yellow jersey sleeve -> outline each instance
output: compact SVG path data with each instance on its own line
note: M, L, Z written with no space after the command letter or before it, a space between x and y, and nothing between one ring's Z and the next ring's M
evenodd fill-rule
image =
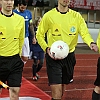
M97 38L97 45L99 49L99 54L100 52L100 30Z
M80 26L79 29L79 33L81 36L84 42L89 46L90 46L90 43L93 42L94 42L94 41L91 36L88 29L86 24L82 16L80 14L79 17L80 15L79 19L80 17L79 26Z
M45 18L45 14L39 24L38 29L36 32L37 32L36 37L38 41L38 42L44 51L45 51L48 46L48 45L45 40L44 37L45 39L45 33L46 33L48 29L48 25L47 21L48 21L46 16Z
M22 24L22 28L20 32L19 39L19 55L21 56L23 44L24 44L25 32L25 24L24 17L21 22Z

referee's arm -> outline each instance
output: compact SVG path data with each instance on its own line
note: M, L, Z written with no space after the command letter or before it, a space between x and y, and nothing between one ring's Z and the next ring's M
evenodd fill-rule
M25 33L25 22L23 18L22 23L22 28L20 32L19 39L19 51L20 57L22 52L22 47L24 43Z

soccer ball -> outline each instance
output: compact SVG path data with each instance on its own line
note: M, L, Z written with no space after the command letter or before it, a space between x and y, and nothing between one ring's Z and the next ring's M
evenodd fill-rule
M67 58L67 56L69 52L69 46L64 42L60 40L56 41L51 45L51 47L50 52L53 57L59 59L64 59L66 56Z

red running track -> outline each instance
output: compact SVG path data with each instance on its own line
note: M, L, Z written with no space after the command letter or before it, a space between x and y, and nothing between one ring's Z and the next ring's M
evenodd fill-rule
M96 70L97 60L99 56L99 54L76 54L76 58L77 62L74 70L74 82L66 86L66 90L62 100L91 100L91 97L94 86L93 84L95 80L96 76ZM51 96L50 86L49 88L48 83L48 81L46 71L45 61L44 64L44 65L40 72L40 74L41 78L39 80L35 81L32 80L32 60L29 60L25 66L24 69L23 73L23 77L30 81L33 84L49 95Z

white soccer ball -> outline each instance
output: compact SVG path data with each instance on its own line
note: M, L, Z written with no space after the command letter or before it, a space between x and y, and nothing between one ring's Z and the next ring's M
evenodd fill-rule
M69 46L64 42L60 40L56 41L51 45L51 47L50 52L52 56L58 59L64 59L66 56L67 58L67 56L69 52Z

